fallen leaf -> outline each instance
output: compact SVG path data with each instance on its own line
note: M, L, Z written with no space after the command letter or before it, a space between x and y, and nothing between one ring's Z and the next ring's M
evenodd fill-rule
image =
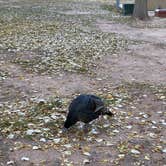
M28 161L31 160L27 157L22 157L21 160L24 161Z
M139 151L135 149L131 149L131 153L136 154L140 154L140 151Z

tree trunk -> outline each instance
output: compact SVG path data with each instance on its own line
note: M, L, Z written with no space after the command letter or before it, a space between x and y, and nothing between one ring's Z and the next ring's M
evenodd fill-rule
M148 17L147 4L147 0L135 0L135 5L133 15L134 17L139 19L142 20L146 20L150 17Z

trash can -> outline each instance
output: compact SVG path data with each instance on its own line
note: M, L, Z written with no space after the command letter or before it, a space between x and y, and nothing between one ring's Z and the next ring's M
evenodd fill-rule
M123 4L123 15L132 15L134 10L134 4Z

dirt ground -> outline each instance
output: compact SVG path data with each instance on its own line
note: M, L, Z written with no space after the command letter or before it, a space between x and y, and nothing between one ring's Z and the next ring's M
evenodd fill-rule
M15 53L5 50L0 49L0 71L3 71L3 79L0 80L0 108L4 111L4 105L22 101L26 101L32 98L45 99L56 95L69 101L77 94L83 93L102 94L107 96L120 95L119 100L124 93L128 98L118 105L109 107L116 113L114 117L110 119L106 117L95 121L91 126L91 130L96 129L97 133L90 132L86 133L79 129L79 124L64 135L53 134L56 139L68 140L62 145L52 144L52 142L42 142L35 138L30 140L22 136L18 133L16 137L12 138L0 132L0 165L30 166L31 165L40 166L44 165L48 166L73 165L108 166L113 165L132 166L136 165L155 166L166 166L166 85L166 19L154 18L147 22L138 21L130 24L109 20L97 15L98 18L94 21L93 26L100 32L109 34L112 33L127 40L132 40L125 49L103 56L94 62L94 67L90 68L93 74L72 72L59 70L56 74L41 74L27 71L20 65L11 61L16 56ZM91 13L85 10L76 12L76 9L68 11L62 11L68 15L72 14L84 17L90 17ZM28 59L38 55L34 52L26 51L22 54ZM84 2L80 2L79 10L85 5ZM33 146L42 147L36 149ZM96 5L100 5L95 1Z

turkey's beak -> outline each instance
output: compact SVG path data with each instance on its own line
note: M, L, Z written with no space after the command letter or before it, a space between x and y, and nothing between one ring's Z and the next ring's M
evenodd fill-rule
M104 106L100 106L99 108L98 106L94 112L97 112L104 108Z

